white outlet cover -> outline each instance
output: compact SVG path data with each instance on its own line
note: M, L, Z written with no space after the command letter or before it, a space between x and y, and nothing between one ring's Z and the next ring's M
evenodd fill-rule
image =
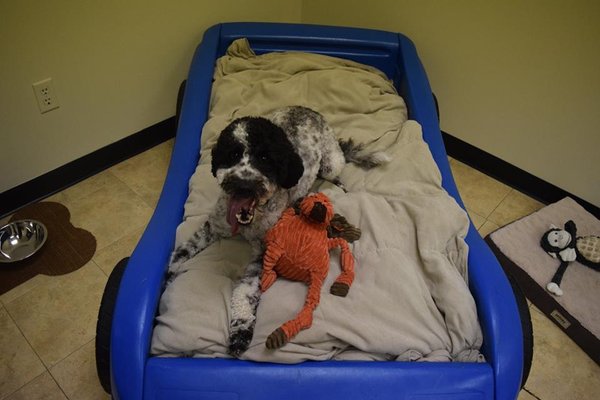
M56 93L53 82L51 78L48 78L41 81L32 84L33 89L35 94L40 112L43 113L59 108L58 97L57 99Z

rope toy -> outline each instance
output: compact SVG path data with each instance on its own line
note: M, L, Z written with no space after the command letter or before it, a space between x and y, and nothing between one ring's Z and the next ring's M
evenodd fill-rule
M304 306L295 318L285 323L268 336L265 346L269 349L277 349L284 345L300 331L312 325L313 313L320 300L320 291L329 270L329 251L337 247L341 247L341 273L330 288L330 294L342 297L346 296L354 278L354 259L343 233L332 238L328 238L328 230L331 231L332 221L343 219L344 225L341 230L353 233L349 236L354 240L360 236L360 231L348 224L343 217L334 214L330 199L321 192L304 197L296 208L290 207L285 211L280 219L267 233L265 239L266 250L263 260L263 271L261 281L261 291L266 292L279 276L292 280L305 282L309 287Z

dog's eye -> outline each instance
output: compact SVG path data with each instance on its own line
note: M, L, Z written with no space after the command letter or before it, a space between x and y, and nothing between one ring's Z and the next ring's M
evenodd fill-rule
M242 158L242 153L238 150L234 150L236 151L232 151L229 155L230 160L232 161L236 161Z
M264 153L258 153L257 155L256 153L254 157L256 161L258 161L263 162L263 163L268 161L269 159L268 155Z

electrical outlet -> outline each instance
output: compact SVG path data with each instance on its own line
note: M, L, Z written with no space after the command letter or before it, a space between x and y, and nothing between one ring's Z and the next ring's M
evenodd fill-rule
M52 79L48 78L32 85L38 104L41 113L45 113L52 110L59 108L59 105Z

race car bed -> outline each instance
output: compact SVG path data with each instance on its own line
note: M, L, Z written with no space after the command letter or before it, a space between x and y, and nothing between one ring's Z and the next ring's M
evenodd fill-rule
M358 341L348 340L348 351L339 352L340 340L323 350L323 339L317 338L318 346L300 342L280 359L260 345L252 346L244 360L232 359L219 347L218 338L227 335L221 331L211 343L194 341L193 346L213 349L202 356L183 347L166 357L170 344L167 339L181 339L179 325L165 324L172 306L192 303L191 310L203 308L190 300L197 291L191 291L181 298L171 294L175 286L172 273L164 296L169 257L174 245L183 216L193 222L193 205L202 209L203 194L191 205L198 173L202 173L201 144L208 147L210 126L235 115L215 111L222 100L219 78L231 72L245 72L244 60L251 59L255 70L264 71L253 57L269 53L294 52L310 53L348 60L342 67L353 74L364 65L377 68L369 71L391 82L405 103L409 119L417 123L401 120L402 128L395 134L374 138L393 153L403 143L413 143L422 134L428 158L433 156L437 172L430 174L435 182L439 177L451 203L462 205L450 171L438 123L434 98L413 44L401 34L360 29L280 24L235 23L215 25L207 31L195 54L185 88L172 160L162 194L153 217L130 259L119 264L109 279L100 312L97 354L100 379L117 399L177 399L360 398L515 399L528 367L522 322L528 315L520 316L519 300L501 268L472 225L467 222L455 241L452 274L435 272L440 279L424 291L428 305L438 313L430 321L425 313L399 325L373 326L369 320L370 340L364 341L364 332L357 333ZM340 178L349 182L349 193L356 187L355 197L329 190L337 204L350 215L357 209L357 220L370 209L374 215L383 207L362 197L369 190L376 192L384 187L386 197L394 185L389 177L405 177L414 150L402 155L403 170L395 170L393 161L386 167L389 174L369 176L353 181L361 173L352 170ZM439 322L449 331L447 342L460 351L433 348L432 352L415 351L421 336L428 337L422 329L410 337L420 320L426 327ZM442 288L453 287L463 271L474 301L473 312L476 325L467 313L454 312L455 297ZM201 314L192 317L192 336L206 338L207 333L199 331L213 320L226 320L226 311L203 320ZM380 274L392 271L365 267L362 282L391 282L393 277ZM425 221L427 236L418 236L418 243L440 235L445 226L441 221L439 227L421 216L431 213L423 212L418 219ZM416 344L394 353L378 341L379 337L392 337L396 328L400 333L391 346L401 347L403 340ZM464 211L450 207L436 215L441 220L448 214L460 222ZM468 244L468 268L460 268L462 243ZM382 350L375 354L357 352L363 342ZM369 303L350 303L355 311L369 313ZM218 259L237 250L224 244ZM326 326L324 336L345 336ZM324 320L335 320L337 302ZM362 293L360 269L355 292ZM385 295L371 305L378 307L390 296ZM195 267L185 271L188 278L199 270ZM317 317L311 332L319 332L320 326ZM381 254L355 247L357 253ZM308 70L316 70L315 60L310 59ZM404 180L418 185L419 180L411 176ZM441 335L436 331L429 342L436 342ZM322 300L323 315L327 313L327 300ZM402 185L398 189L410 191L412 186ZM378 95L387 90L377 87L374 91ZM417 203L426 201L420 191ZM362 244L369 241L368 234L361 238ZM425 262L422 269L429 270L433 267ZM235 75L235 81L243 81L242 75ZM256 340L261 338L257 322ZM465 337L455 338L457 329ZM428 362L406 362L419 358ZM223 56L229 65L216 60ZM380 237L376 243L389 245ZM318 87L326 87L329 77ZM269 307L267 298L261 308ZM287 287L280 293L292 293ZM234 92L232 98L244 97ZM426 182L426 192L433 185ZM379 218L384 223L389 214ZM439 256L432 264L439 265Z

